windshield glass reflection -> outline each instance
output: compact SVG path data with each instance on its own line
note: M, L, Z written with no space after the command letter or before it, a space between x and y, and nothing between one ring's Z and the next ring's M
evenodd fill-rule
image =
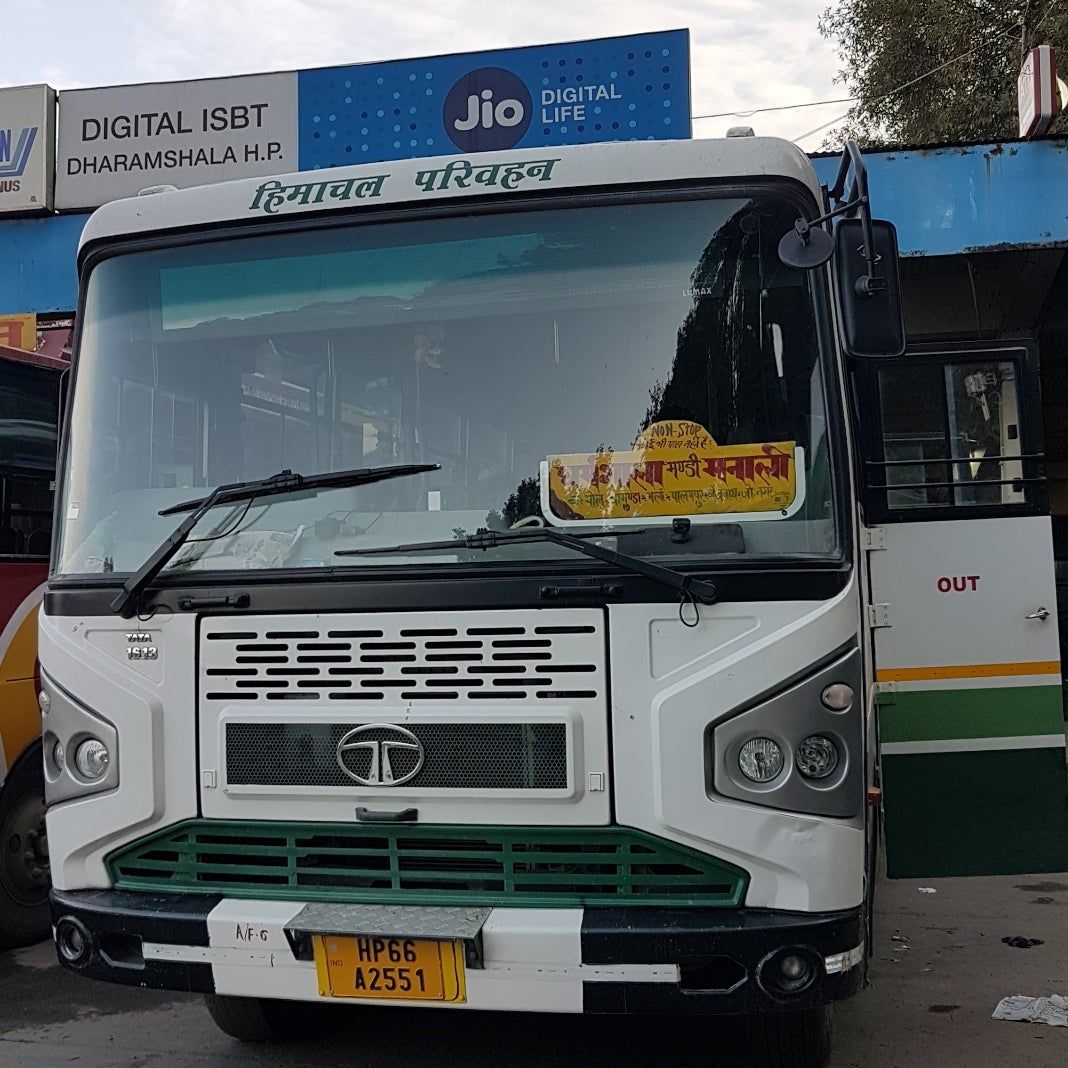
M797 210L780 201L710 199L579 208L360 226L235 239L116 257L97 266L89 282L61 510L61 570L69 573L133 571L174 525L157 510L221 484L265 477L286 468L305 474L401 463L440 463L433 474L302 498L254 502L236 525L217 510L197 530L213 538L188 544L170 566L183 570L333 566L335 550L454 538L482 527L498 530L545 523L575 529L641 528L624 549L643 556L826 555L835 551L823 382L806 278L779 263L774 250ZM563 558L561 547L534 542L480 553L347 558L351 566ZM671 521L682 515L693 519L689 541L671 540Z

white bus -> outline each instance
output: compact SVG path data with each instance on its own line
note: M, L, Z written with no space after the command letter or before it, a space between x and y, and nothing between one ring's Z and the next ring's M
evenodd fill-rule
M847 154L830 198L796 146L743 136L715 141L614 144L377 164L146 195L100 208L82 236L80 324L57 503L54 560L39 638L54 926L60 961L90 978L203 993L218 1025L246 1041L291 1036L302 1001L556 1012L744 1015L769 1064L821 1064L830 1046L830 1006L864 986L878 820L873 648L887 597L869 588L868 548L879 543L859 506L861 473L851 370L874 375L904 349L892 227L870 223L860 153ZM969 458L943 478L894 475L905 499L984 466ZM935 454L907 433L880 470L902 471ZM1024 496L1024 470L982 479ZM1006 431L989 457L1026 456ZM991 399L1004 393L997 375L972 384ZM806 224L839 206L837 223Z

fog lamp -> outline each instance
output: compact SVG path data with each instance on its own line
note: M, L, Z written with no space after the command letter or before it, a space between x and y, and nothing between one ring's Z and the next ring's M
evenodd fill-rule
M807 737L798 747L796 754L796 764L800 774L809 779L824 779L833 773L839 762L839 752L833 741L825 736L815 735Z
M82 967L87 963L91 955L92 942L87 930L79 920L71 916L64 916L57 923L55 929L56 946L60 955L66 963L74 967Z
M57 770L62 770L64 766L66 754L65 746L62 741L57 740L52 750L52 759Z
M854 690L846 683L833 683L824 688L821 695L822 702L827 709L836 712L844 712L851 707L854 697Z
M759 737L750 740L743 745L739 753L738 760L740 769L747 778L755 782L764 783L772 781L782 772L784 764L783 750L774 740L764 737Z
M110 755L106 746L96 738L89 738L78 745L74 755L75 768L83 778L93 781L101 779L106 773L110 764Z

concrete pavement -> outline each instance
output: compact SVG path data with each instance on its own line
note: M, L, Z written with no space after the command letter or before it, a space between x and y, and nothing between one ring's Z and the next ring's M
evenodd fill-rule
M489 1068L643 1068L738 1065L743 1061L744 1040L737 1030L691 1021L394 1011L341 1006L324 1008L320 1033L302 1043L278 1048L243 1047L216 1031L197 997L94 984L59 969L48 944L0 956L0 1068L50 1068L70 1064L83 1068L208 1068L269 1063L280 1068L352 1065L362 1068L427 1068L472 1060ZM995 1004L1005 994L1068 994L1068 873L1064 875L883 883L880 892L871 988L838 1009L838 1037L832 1068L980 1068L1051 1068L1068 1060L1068 1029L989 1020ZM1043 940L1044 944L1024 951L1006 946L1000 939L1014 934ZM936 895L918 893L919 885L934 886Z

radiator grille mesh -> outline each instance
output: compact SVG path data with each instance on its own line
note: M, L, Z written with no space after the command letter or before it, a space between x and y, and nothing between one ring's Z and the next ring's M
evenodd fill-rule
M415 789L560 789L568 787L566 724L560 723L484 723L409 723L405 725L424 747L424 761L418 773L405 785ZM341 769L337 753L339 743L357 723L226 723L226 778L229 785L328 787L353 787L356 780ZM365 780L370 772L372 756L366 749L344 753L342 758L351 772ZM394 777L403 778L416 766L416 755L399 749L389 756ZM360 733L361 741L381 742L392 736L389 726Z

